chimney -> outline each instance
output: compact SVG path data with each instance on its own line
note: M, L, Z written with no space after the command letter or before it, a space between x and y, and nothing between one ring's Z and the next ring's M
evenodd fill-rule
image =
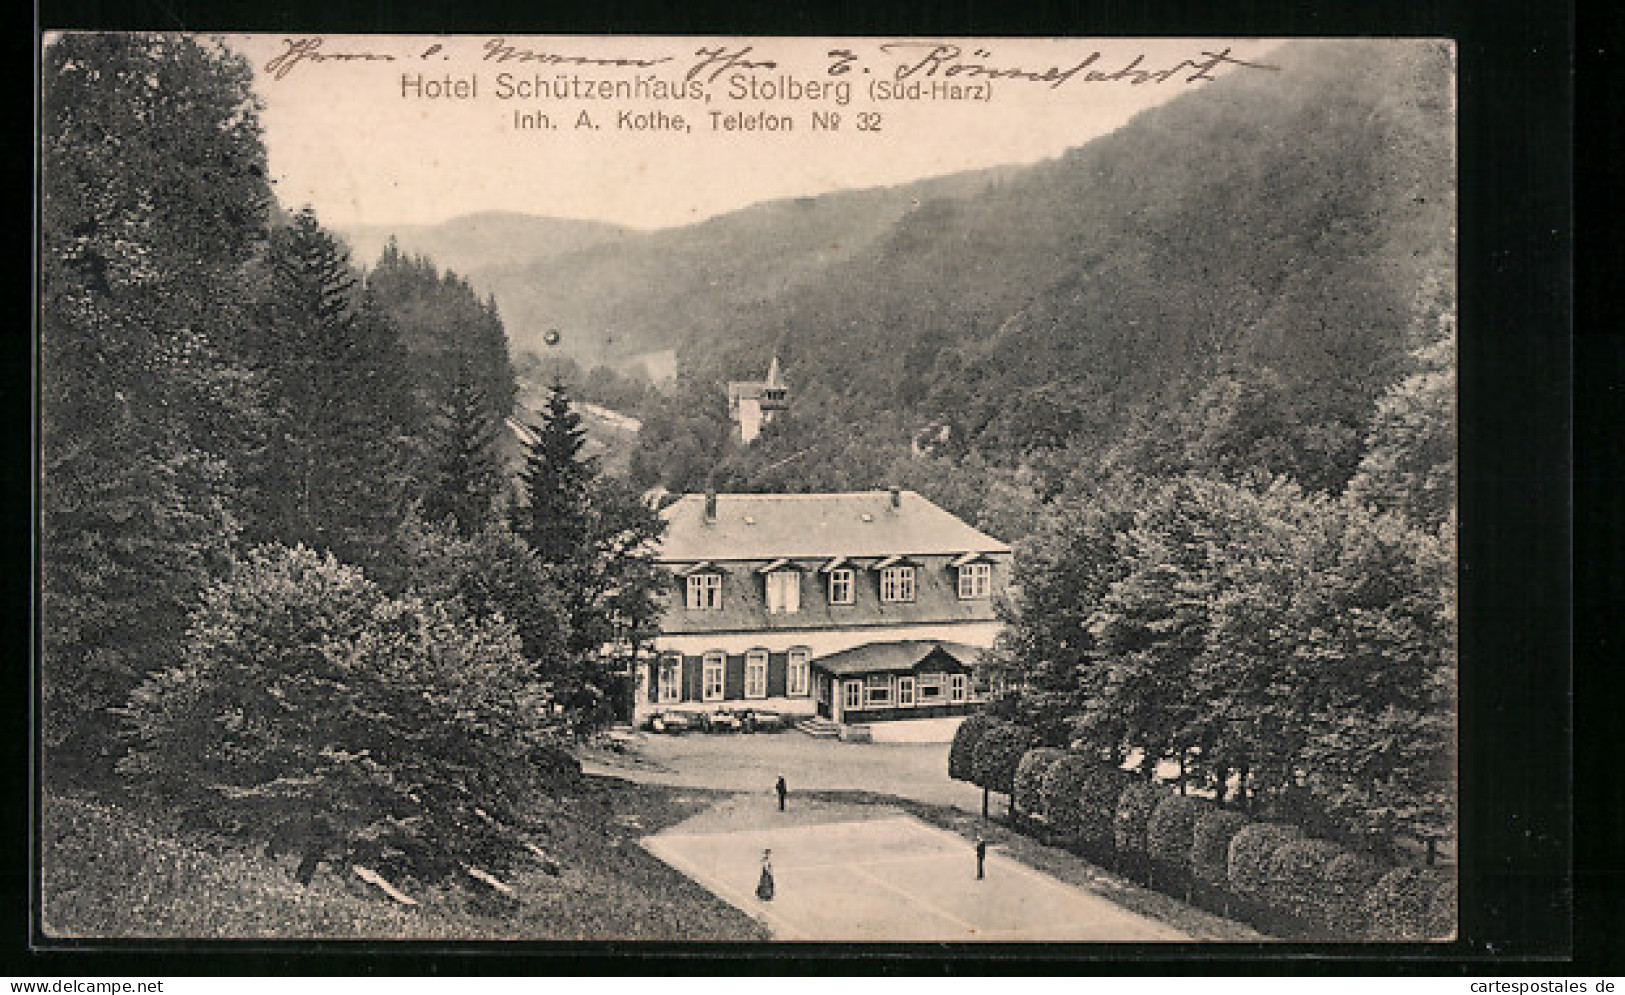
M717 495L715 491L708 491L705 496L705 509L704 513L706 523L712 523L716 521L717 513Z
M900 489L894 486L889 489L890 506L894 510L900 509Z

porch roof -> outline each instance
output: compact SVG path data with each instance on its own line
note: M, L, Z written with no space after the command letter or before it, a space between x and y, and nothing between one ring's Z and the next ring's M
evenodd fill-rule
M835 676L870 673L904 673L919 670L968 671L982 650L968 644L942 640L907 640L903 641L869 643L815 659L810 664Z

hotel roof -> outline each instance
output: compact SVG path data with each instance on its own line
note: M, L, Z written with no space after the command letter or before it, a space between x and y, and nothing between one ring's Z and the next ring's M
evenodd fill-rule
M669 527L658 557L662 562L685 563L703 560L756 560L894 556L1009 552L1010 546L976 529L913 491L899 491L894 507L891 493L885 490L828 494L717 494L715 520L706 519L707 495L687 494L661 512Z

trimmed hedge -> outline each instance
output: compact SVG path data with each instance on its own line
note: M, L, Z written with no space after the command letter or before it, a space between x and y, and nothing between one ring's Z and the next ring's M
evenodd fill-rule
M1146 829L1146 845L1148 853L1152 859L1189 873L1192 869L1192 850L1195 826L1199 818L1211 810L1211 803L1199 797L1171 794L1159 803L1149 819Z
M1048 819L1042 787L1046 775L1051 766L1066 754L1063 750L1052 747L1036 747L1023 754L1017 765L1013 782L1013 800L1016 807L1031 817L1035 815Z
M1216 809L1200 814L1193 827L1193 838L1190 853L1190 863L1193 876L1199 881L1214 886L1227 887L1229 879L1229 848L1233 837L1253 820L1238 811Z
M1322 873L1326 888L1327 902L1325 926L1336 935L1363 937L1368 931L1369 921L1364 902L1367 894L1389 869L1371 856L1350 851L1345 851L1325 865Z
M1046 770L1042 780L1040 796L1047 824L1051 831L1064 836L1076 836L1082 829L1083 824L1080 803L1083 783L1100 764L1087 757L1071 753L1065 753Z
M1126 854L1145 854L1147 850L1147 832L1148 824L1156 808L1171 795L1165 786L1156 783L1136 780L1121 791L1113 818L1114 841L1119 852Z
M1120 796L1127 787L1137 782L1133 775L1126 771L1102 763L1094 765L1084 778L1079 795L1079 838L1089 844L1106 847L1114 846L1116 813Z
M972 783L991 791L1008 795L1012 793L1015 770L1025 752L1037 743L1037 736L1031 729L1008 722L994 722L976 744L971 767Z
M994 720L982 713L976 713L965 718L958 727L950 747L948 765L948 772L951 779L963 781L973 781L972 768L975 749L980 740Z
M1237 894L1267 900L1271 881L1270 861L1276 850L1288 843L1301 839L1303 835L1299 828L1288 824L1271 822L1255 822L1241 828L1231 840L1228 853L1228 879L1230 889Z
M1432 895L1428 910L1427 927L1428 937L1435 939L1451 938L1457 935L1458 907L1457 880L1454 876L1445 876L1439 883Z
M1326 921L1326 912L1330 905L1329 884L1324 876L1326 867L1345 852L1337 843L1321 839L1299 839L1286 843L1275 850L1266 863L1269 881L1264 891L1268 900L1302 918L1323 925Z
M1453 932L1453 921L1442 928L1431 913L1435 898L1443 883L1442 876L1419 868L1399 868L1386 873L1366 895L1364 907L1369 918L1368 937L1375 940L1410 941L1445 938Z

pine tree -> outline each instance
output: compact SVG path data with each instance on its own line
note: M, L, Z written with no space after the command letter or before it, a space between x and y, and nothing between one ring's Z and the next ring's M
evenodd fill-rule
M520 479L528 502L520 514L521 532L543 563L557 565L578 562L588 548L589 485L597 473L596 460L581 454L587 438L578 413L573 409L563 382L556 380L551 387L547 406L536 432L536 442L529 447Z
M451 519L459 532L465 536L477 533L492 522L497 499L505 487L505 476L498 447L504 421L493 415L491 405L468 363L461 363L432 414L427 427L425 442L425 478L422 484L422 513L431 523Z
M516 389L505 332L493 299L481 302L467 282L449 272L442 274L428 257L404 255L392 238L366 279L367 293L398 330L407 358L413 395L426 416L419 430L415 495L425 519L436 524L451 516L464 536L475 534L492 521L496 501L506 490L505 469L499 447L504 423L512 412Z
M307 208L295 215L291 224L272 233L270 275L257 343L257 363L267 391L270 427L258 479L258 539L308 544L332 552L345 561L373 567L387 558L407 505L414 406L402 347L394 328L370 294L359 290L344 249Z
M564 683L585 692L576 703L601 699L601 693L615 691L615 675L624 671L653 633L659 612L659 573L651 559L665 524L624 480L599 475L596 460L583 454L586 436L562 382L555 381L534 443L528 449L522 480L527 502L517 513L518 529L556 580L569 623L569 666Z

